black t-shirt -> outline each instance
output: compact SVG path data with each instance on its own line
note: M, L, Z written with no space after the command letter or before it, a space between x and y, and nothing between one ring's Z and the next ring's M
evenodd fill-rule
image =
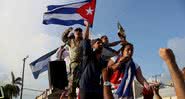
M106 67L106 62L102 59L97 60L96 57L95 53L94 53L92 48L91 47L90 40L84 40L81 42L80 49L82 57L82 62L81 66L83 66L80 68L83 68L83 72L81 76L80 83L79 82L80 86L80 90L83 90L89 92L103 92L103 86L101 80L102 69L105 67Z

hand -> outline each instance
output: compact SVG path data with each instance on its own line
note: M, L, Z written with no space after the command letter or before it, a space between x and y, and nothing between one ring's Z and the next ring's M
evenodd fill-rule
M125 39L121 39L120 41L121 45L124 45L128 43Z
M130 60L130 57L128 56L123 56L117 61L120 62L126 62Z
M152 85L152 89L154 94L157 95L159 94L159 89L160 83L157 82Z
M89 22L85 20L84 23L87 28L88 26L89 28L90 24Z
M114 52L115 55L119 55L119 52L115 51L117 52Z
M158 94L159 90L160 82L155 82L157 81L153 82L150 83L150 87L151 87L154 94Z
M157 86L153 86L152 89L154 94L159 94L159 87Z
M126 40L126 35L121 34L123 33L118 32L118 36L121 40L122 39Z
M148 90L151 90L151 86L146 82L145 81L143 86Z
M162 59L166 62L174 62L175 61L175 57L173 51L171 49L167 48L160 48L159 50L159 54Z
M73 29L74 28L70 27L67 29L71 32Z

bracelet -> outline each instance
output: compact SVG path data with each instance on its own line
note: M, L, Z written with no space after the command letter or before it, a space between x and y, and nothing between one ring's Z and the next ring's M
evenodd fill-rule
M102 84L105 86L111 86L111 83L108 81L106 81Z

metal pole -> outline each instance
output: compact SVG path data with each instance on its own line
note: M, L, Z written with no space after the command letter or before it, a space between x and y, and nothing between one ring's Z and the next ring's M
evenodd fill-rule
M158 81L158 77L162 76L160 75L162 74L157 74L151 77L154 77L154 81L157 82Z
M25 67L25 63L26 59L30 56L26 56L23 60L23 66L22 77L22 81L21 92L20 99L22 99L23 90L24 82L24 73Z

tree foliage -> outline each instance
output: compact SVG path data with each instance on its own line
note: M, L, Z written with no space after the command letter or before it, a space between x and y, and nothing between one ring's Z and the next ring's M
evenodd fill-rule
M11 74L11 78L12 76L11 83L10 84L6 84L4 87L4 92L6 99L12 99L12 97L16 97L19 96L20 90L20 88L19 88L22 84L22 78L20 77L15 78L14 74L13 73L12 71Z

